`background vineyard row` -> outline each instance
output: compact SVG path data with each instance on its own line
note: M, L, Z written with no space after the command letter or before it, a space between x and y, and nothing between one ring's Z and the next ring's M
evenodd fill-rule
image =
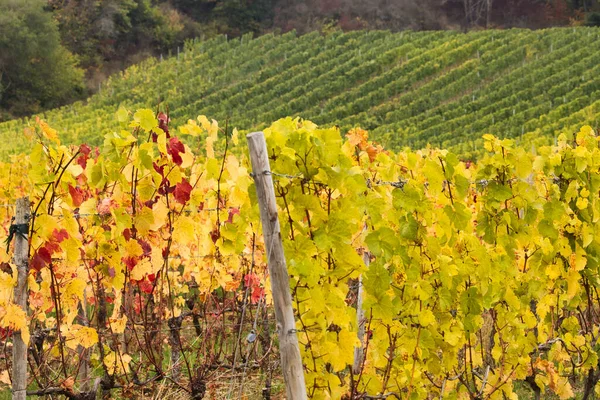
M160 102L168 106L174 123L182 124L189 115L208 115L245 131L263 128L269 122L285 116L302 116L325 126L339 125L344 130L357 126L372 130L372 136L390 148L398 149L406 145L418 148L431 143L472 158L482 145L480 136L485 133L516 138L523 143L539 145L551 143L559 132L575 132L583 122L595 126L598 122L600 81L598 77L600 31L595 28L558 28L537 31L517 30L471 32L466 34L448 31L391 33L380 31L335 32L325 35L316 32L297 37L295 33L228 40L225 36L206 41L192 42L165 58L147 60L109 79L97 94L87 100L44 113L43 118L58 129L66 142L99 144L104 134L118 127L111 115L119 105L131 109L151 107ZM27 149L27 140L22 137L23 127L34 124L35 118L0 123L0 137L4 138L2 157Z

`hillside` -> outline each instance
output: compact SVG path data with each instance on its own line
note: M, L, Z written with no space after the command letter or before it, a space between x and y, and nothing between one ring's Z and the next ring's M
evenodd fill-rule
M337 32L327 35L313 33L297 37L295 33L228 40L224 37L189 44L181 53L163 60L151 59L110 78L98 94L88 99L41 115L59 132L64 141L99 144L105 131L116 129L114 114L120 105L130 109L145 107L168 106L174 127L201 113L244 130L259 129L284 116L301 116L323 125L339 125L343 130L357 125L372 131L371 136L390 147L438 145L467 155L477 147L482 134L491 133L503 137L517 137L524 141L547 142L561 130L574 130L585 123L596 127L600 121L600 30L596 28L556 28L545 30L486 30L466 34L448 31L391 33L382 31ZM27 149L29 145L23 134L23 127L31 123L32 119L0 123L0 137L5 144L0 152L2 158Z

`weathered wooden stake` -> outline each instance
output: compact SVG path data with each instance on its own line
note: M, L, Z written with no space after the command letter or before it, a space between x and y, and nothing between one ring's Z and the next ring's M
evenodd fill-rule
M362 275L360 275L358 282L357 307L357 323L358 329L357 333L360 343L360 347L355 347L354 354L354 360L352 370L353 374L359 374L363 363L364 355L364 349L365 321L363 306L363 292ZM363 255L363 261L367 268L370 264L370 253L364 250Z
M27 313L28 290L28 283L27 283L29 268L28 255L29 251L28 244L28 237L30 213L29 197L24 197L17 200L16 205L16 214L13 222L17 232L14 235L14 249L13 262L17 268L17 284L14 290L14 302L19 306ZM20 331L13 332L13 343L12 400L26 400L27 378L27 346L24 342Z
M83 347L82 345L77 346L77 351L80 361L78 369L77 378L78 382L80 382L80 390L85 392L91 390L90 373L91 370L90 365L90 350ZM84 288L83 299L78 305L78 321L81 325L89 327L89 321L86 314L87 306L86 295L86 291Z
M259 205L261 221L266 248L268 265L278 331L281 364L288 400L306 399L307 395L302 362L298 342L286 263L284 255L273 182L271 174L267 148L263 132L254 132L247 136L252 167Z

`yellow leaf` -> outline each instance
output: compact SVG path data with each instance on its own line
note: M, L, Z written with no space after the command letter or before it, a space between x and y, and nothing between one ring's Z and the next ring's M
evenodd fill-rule
M504 298L507 304L514 310L518 310L521 308L521 304L519 300L510 287L509 286L506 291Z
M434 323L435 321L435 317L431 310L427 309L425 309L419 313L418 319L421 326L426 327Z
M586 253L584 249L578 245L577 246L576 252L572 254L572 258L574 262L572 266L573 269L573 267L578 271L584 270L587 264L587 258Z
M52 141L58 145L60 144L60 140L58 138L57 132L56 130L51 128L46 122L36 117L36 120L42 131L43 136L48 139Z
M157 272L163 267L164 263L164 257L163 257L161 248L153 245L152 249L152 253L151 257L152 261L152 273L156 273Z
M36 218L36 222L37 236L38 236L45 241L51 238L53 233L55 229L60 229L56 218L50 215L46 214L42 214Z
M198 117L198 121L200 122L202 126L207 132L209 137L213 139L213 141L217 139L218 129L218 125L217 121L213 119L212 122L213 123L209 122L207 117L203 115L202 115Z
M448 343L453 346L456 346L459 342L462 337L462 332L457 329L454 329L450 330L444 331L444 340Z
M154 217L152 209L145 207L134 217L134 223L136 228L141 235L146 235L153 227L154 221Z
M196 136L200 136L202 133L202 128L197 125L196 121L190 119L187 124L183 125L179 129L182 134L187 134L196 137Z
M552 280L554 280L560 276L561 274L561 267L555 263L548 265L545 270L546 275Z
M72 349L76 349L78 345L85 348L89 348L95 345L98 341L98 336L97 331L93 328L80 325L74 323L69 330L67 343L68 347Z
M67 284L63 292L64 296L68 298L71 297L76 297L82 300L84 291L87 285L87 283L84 279L80 278L74 278Z
M579 209L583 209L587 208L588 204L588 199L583 197L578 197L576 204L577 208Z
M95 214L97 209L97 199L93 197L92 197L81 204L79 208L79 213L82 214Z
M67 389L73 389L75 381L74 377L72 376L70 376L64 380L60 383L60 386Z
M166 154L167 152L167 147L166 143L167 143L166 137L166 133L163 131L159 129L157 133L157 144L158 148L161 153Z
M567 297L569 298L573 298L577 293L580 288L579 281L580 275L578 271L574 269L570 269L567 278L566 278L568 286L567 293Z
M191 166L194 162L194 156L190 148L186 145L185 146L185 152L180 154L182 161L180 168L185 169Z
M155 194L156 188L155 184L150 176L141 179L138 183L137 192L139 196L140 201L144 202L151 199L154 194Z
M152 265L150 261L146 258L145 258L134 267L130 275L131 279L138 280L142 280L148 274L152 273Z
M15 331L21 331L21 336L25 344L28 345L30 337L28 322L26 312L16 304L12 303L6 306L4 315L0 321L0 325L4 327L9 328Z
M170 171L167 177L168 177L170 184L174 186L181 182L183 177L182 176L180 168L178 166L174 166Z
M82 167L78 164L72 164L68 167L68 171L72 174L73 177L77 177L83 173L84 171Z
M127 318L124 314L122 317L118 318L110 318L110 326L113 333L122 333L125 331L127 320Z
M159 201L152 207L153 219L153 223L150 228L152 231L157 231L163 226L167 223L168 219L169 210L166 205L163 201Z
M0 383L7 385L11 385L12 383L9 375L8 370L4 369L1 373L0 371Z
M201 125L204 130L207 131L210 129L210 123L205 115L201 115L197 117L198 121Z
M215 140L211 137L207 137L205 141L206 154L207 158L211 159L215 157L214 149L213 144Z
M125 256L128 257L135 258L139 257L143 254L143 250L141 246L138 242L137 240L130 240L128 241L127 241L124 247L125 251Z
M108 350L105 355L104 359L104 363L108 370L111 375L115 373L125 373L129 372L129 364L131 361L131 357L127 354L118 354L113 351Z
M181 245L187 245L195 240L195 224L193 220L189 217L185 216L180 216L174 224L173 239Z

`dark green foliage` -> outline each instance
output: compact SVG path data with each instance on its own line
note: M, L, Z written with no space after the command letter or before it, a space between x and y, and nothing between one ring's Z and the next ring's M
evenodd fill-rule
M269 28L272 23L273 17L273 12L276 0L173 0L172 4L179 10L205 26L210 26L214 27L215 32L228 34L234 36L250 32L258 33L265 28ZM212 33L209 31L204 33Z
M131 58L134 54L141 53L158 54L161 50L165 52L182 43L185 38L198 33L194 23L166 3L157 5L149 0L102 0L98 1L84 0L67 1L63 0L50 0L49 4L59 22L60 32L65 45L82 58L82 66L88 69L105 68L105 64L117 62L119 68L137 60Z
M76 67L77 62L75 57L61 45L58 29L50 13L44 9L45 2L41 0L0 0L0 110L0 119L13 115L21 115L60 105L83 94L83 71Z
M586 20L585 22L587 26L600 26L600 12L591 12L586 14Z

